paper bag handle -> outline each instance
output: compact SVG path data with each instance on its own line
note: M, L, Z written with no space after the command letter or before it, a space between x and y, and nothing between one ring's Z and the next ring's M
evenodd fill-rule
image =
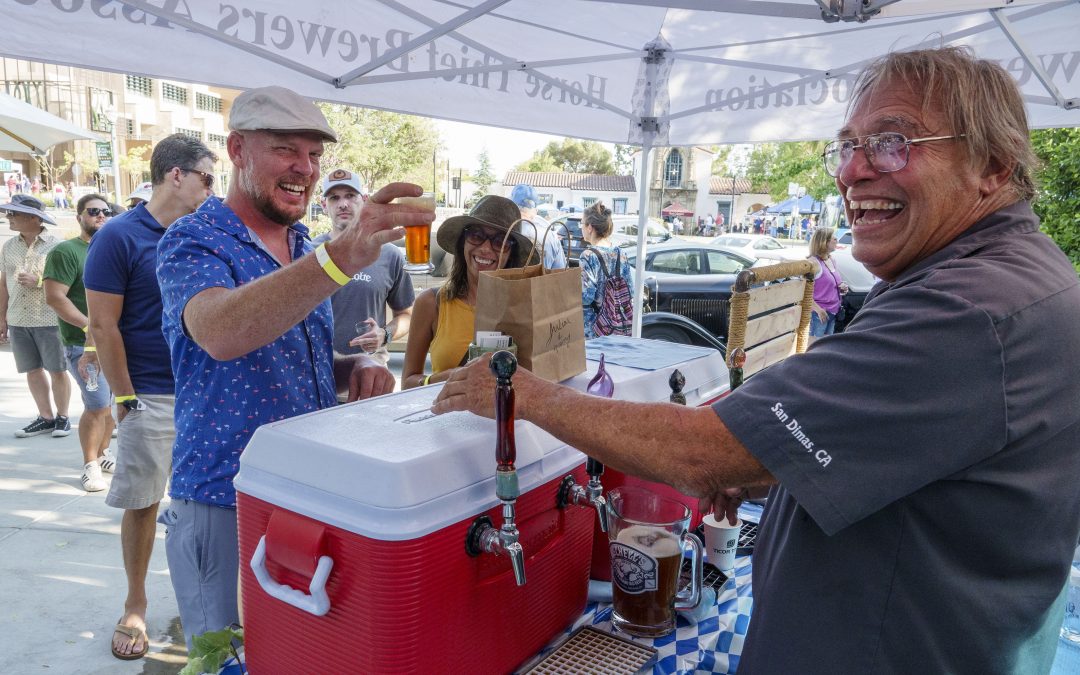
M522 263L522 267L528 266L532 259L534 254L537 254L543 272L543 256L537 251L536 242L536 237L537 229L534 223L525 219L519 219L513 222L510 227L506 229L502 243L500 247L500 255L505 248L514 227L520 223L525 222L529 222L532 227L534 234L532 243L532 247L526 260ZM546 233L545 240L546 242Z

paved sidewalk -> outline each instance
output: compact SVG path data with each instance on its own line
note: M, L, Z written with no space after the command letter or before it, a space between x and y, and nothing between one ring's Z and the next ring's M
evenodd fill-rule
M25 439L16 438L13 433L37 415L23 376L16 372L10 345L0 345L0 673L111 674L175 674L186 664L186 654L164 549L164 528L159 527L148 579L149 614L147 619L150 650L146 658L128 663L116 659L109 653L113 627L122 612L126 588L119 539L121 510L104 505L105 492L85 493L80 486L81 457L76 430L64 439L44 435ZM75 427L83 410L75 384L70 416Z

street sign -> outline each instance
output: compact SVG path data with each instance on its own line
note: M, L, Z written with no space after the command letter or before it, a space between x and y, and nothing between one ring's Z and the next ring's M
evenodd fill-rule
M97 156L99 168L103 170L111 170L112 168L113 156L110 142L102 142L98 141L96 145Z
M7 159L0 159L0 171L9 172L13 171L12 161Z

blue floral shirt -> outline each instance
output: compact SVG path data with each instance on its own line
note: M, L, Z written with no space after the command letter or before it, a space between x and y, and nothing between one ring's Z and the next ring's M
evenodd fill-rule
M163 331L169 346L176 387L176 433L170 494L173 499L188 499L214 505L234 507L237 501L232 481L238 470L240 455L258 425L336 405L332 347L333 325L329 299L320 304L307 317L276 340L237 359L218 362L194 342L183 327L182 314L187 302L201 291L212 287L235 288L278 270L282 266L252 239L248 229L232 210L212 196L193 214L178 219L159 242L157 273L163 300ZM306 228L298 223L291 226L294 261L311 249Z
M608 275L615 266L617 255L621 264L618 268L619 274L624 277L630 289L634 288L632 269L627 259L626 252L617 247L593 247L602 254L602 259L587 249L580 254L579 263L582 273L582 296L585 339L591 339L596 337L593 327L597 317L597 313L593 307L593 303L601 303L603 299L603 290L600 285L603 278L600 266L603 265L603 271Z

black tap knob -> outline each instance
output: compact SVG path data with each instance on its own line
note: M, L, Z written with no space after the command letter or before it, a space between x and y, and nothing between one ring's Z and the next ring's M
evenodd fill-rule
M687 405L686 395L682 393L685 382L685 378L679 369L675 369L669 378L669 386L672 392L669 397L670 402L682 405Z
M515 355L508 351L502 350L494 353L490 361L489 366L491 371L499 381L500 384L508 384L510 379L515 372L518 364Z

